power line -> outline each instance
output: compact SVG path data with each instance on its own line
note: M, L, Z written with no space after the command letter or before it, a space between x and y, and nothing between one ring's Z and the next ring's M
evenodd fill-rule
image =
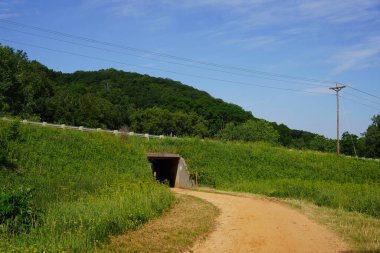
M353 87L349 85L346 86L354 90L367 95L375 98L380 99L380 97L377 96L366 92L359 89Z
M299 83L299 85L306 85L314 87L327 87L329 86L310 84L304 82L284 80L271 78L240 73L239 74L234 72L227 71L202 67L186 64L175 62L168 61L144 56L117 51L104 48L96 47L83 44L75 42L59 39L41 35L31 33L0 26L0 28L18 32L21 33L39 37L48 39L67 43L80 46L91 48L108 52L127 55L146 59L172 64L185 66L187 67L191 67L200 69L213 71L241 76L242 76L265 79L270 80L282 82Z
M369 100L369 99L362 96L361 96L347 92L347 91L342 92L345 94L351 95L349 96L357 98L363 100L365 100L367 102L374 103L372 104L380 105L380 102L372 101L374 100Z
M327 84L334 84L337 82L325 80L321 80L310 78L299 77L288 75L266 72L257 70L231 66L227 65L204 61L197 60L168 54L160 53L152 51L118 44L109 42L101 41L86 37L64 33L56 31L35 26L28 25L4 19L0 19L0 22L2 22L38 31L57 35L98 44L107 45L105 46L115 47L127 50L154 55L161 57L170 58L179 61L183 61L206 65L226 69L231 69L242 72L253 73L267 76L271 76L283 78L288 79L298 80L306 82L318 83Z
M79 46L90 48L113 53L126 55L141 58L146 59L178 65L206 70L223 73L230 74L238 76L243 76L263 79L281 82L285 82L299 85L303 85L315 87L322 87L327 88L330 86L323 85L319 85L307 83L295 80L294 81L278 79L262 76L255 75L251 74L239 73L223 70L218 69L214 69L192 65L176 62L159 59L128 53L109 49L105 48L97 47L70 41L60 39L42 35L32 33L9 28L7 27L0 26L0 28L6 29L12 31L43 38L52 40L66 43Z
M261 77L253 76L256 78L262 78L275 81L289 82L292 80L297 80L297 82L303 82L304 85L311 85L304 82L312 83L329 84L336 83L335 81L323 80L293 76L256 70L239 67L237 67L210 62L197 60L168 54L160 53L148 50L108 42L96 40L91 38L65 33L60 32L35 26L24 24L9 20L4 19L0 19L0 22L6 23L17 26L42 32L56 35L89 42L99 44L105 45L110 47L114 47L137 52L150 54L155 56L169 58L173 59L177 61L184 61L226 69L249 73L253 74L273 77L277 77L290 80L283 80L272 79ZM380 99L380 97L361 90L348 85L346 86L356 91L375 98ZM237 74L230 71L223 71L212 69L207 69L209 70L227 73L232 74ZM182 65L184 64L171 62L169 63ZM323 85L325 86L320 85L318 86L327 87L329 86ZM137 57L141 57L143 56L132 55ZM163 60L153 59L156 60L161 61ZM191 67L197 67L196 65Z
M380 111L380 109L376 107L370 106L372 105L365 104L355 99L350 98L345 96L343 97L341 94L340 97L351 101L362 105L372 109L376 109L374 110Z
M205 76L191 74L178 72L159 68L144 66L118 61L97 57L80 54L67 51L63 50L49 48L31 44L29 43L20 42L12 40L0 38L0 40L14 43L28 46L42 49L55 52L67 54L92 59L98 60L100 61L111 62L128 66L143 68L159 71L182 75L199 78L228 83L230 83L248 86L252 86L270 89L274 89L278 90L296 92L316 94L323 95L327 94L303 90L298 90L286 88L256 84L249 83L222 79L209 77Z

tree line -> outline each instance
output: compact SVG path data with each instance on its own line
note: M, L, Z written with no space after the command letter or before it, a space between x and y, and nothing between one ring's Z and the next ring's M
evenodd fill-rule
M320 135L304 131L291 129L283 124L271 123L264 120L255 118L252 113L244 110L239 106L214 98L207 93L173 80L165 78L160 78L112 69L106 69L95 71L79 71L72 73L63 73L51 70L37 61L30 61L25 52L0 45L0 115L15 115L25 118L57 123L114 129L128 127L130 131L146 133L182 136L196 136L226 140L249 141L264 141L299 149L310 149L328 152L333 152L335 148L335 141ZM361 137L347 135L355 141L360 156L379 157L378 143L379 138L376 134L376 127L371 125L369 130ZM342 151L351 155L346 132L342 139Z

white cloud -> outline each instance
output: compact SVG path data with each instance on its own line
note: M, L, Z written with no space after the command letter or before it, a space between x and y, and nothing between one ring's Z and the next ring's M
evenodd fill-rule
M309 35L320 39L327 27L337 29L344 28L346 37L350 34L356 38L366 37L378 33L377 31L363 31L359 28L355 29L365 22L373 24L379 24L380 8L380 0L346 0L342 1L320 0L294 0L290 1L274 0L155 0L84 0L85 4L93 8L102 8L111 15L120 16L137 19L149 30L158 30L163 29L175 23L178 13L186 14L198 9L203 11L207 10L212 11L223 9L223 15L218 22L198 27L197 35L220 41L225 45L240 45L245 48L256 48L282 42L287 43L298 38ZM362 49L356 51L356 59L372 53ZM346 68L341 63L341 70L358 65L352 59L350 63L346 62ZM209 22L206 15L203 20L193 20L198 24ZM348 26L352 26L352 30L346 31Z
M331 61L336 62L334 63L338 66L333 70L333 74L337 74L345 71L365 68L370 66L374 64L378 64L380 61L380 36L377 36L369 38L363 42L350 47L345 48L332 57Z
M16 8L15 4L16 5L18 5L24 3L24 0L11 0L9 1L0 1L0 19L6 19L19 16L20 15L16 12L12 10Z

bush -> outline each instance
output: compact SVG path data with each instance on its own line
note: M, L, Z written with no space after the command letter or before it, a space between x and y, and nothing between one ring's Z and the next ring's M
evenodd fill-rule
M0 128L0 168L14 168L16 167L15 162L15 156L16 158L14 147L14 143L20 140L20 133L19 129L21 124L17 122L13 122L13 123L9 125L4 128Z
M233 123L227 124L225 128L220 131L217 135L217 139L218 138L222 140L237 141L243 141L248 142L252 141L254 142L259 141L263 141L271 143L278 143L280 136L278 132L267 122L263 120L250 120L240 125L234 125Z
M3 232L10 232L15 233L26 232L35 226L38 215L38 212L34 205L33 200L33 190L30 188L22 188L18 189L10 190L2 189L0 192L0 227Z

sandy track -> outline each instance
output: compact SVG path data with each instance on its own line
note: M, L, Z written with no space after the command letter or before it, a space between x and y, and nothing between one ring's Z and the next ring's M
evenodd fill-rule
M334 234L322 226L315 223L303 215L283 204L268 199L257 197L232 196L223 194L174 189L175 193L186 194L201 198L210 202L219 208L221 213L217 220L217 226L214 232L212 232L206 240L198 242L193 248L192 252L200 253L205 252L301 252L347 252L347 246Z

